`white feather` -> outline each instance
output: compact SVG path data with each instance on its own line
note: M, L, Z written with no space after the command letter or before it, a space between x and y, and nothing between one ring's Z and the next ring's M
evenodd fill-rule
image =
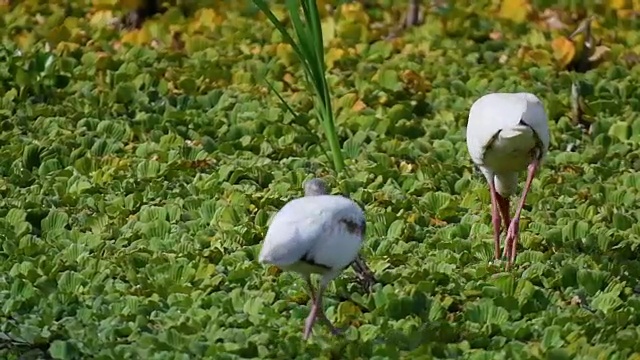
M494 180L497 192L504 196L509 196L514 193L517 187L518 173L526 168L532 160L538 145L541 159L547 153L550 139L547 116L542 103L538 97L530 93L492 93L483 96L474 102L470 110L467 128L467 147L473 161L480 169L488 181Z
M365 220L364 212L356 203L349 199L338 195L319 195L297 198L287 203L274 217L267 232L259 257L260 262L275 265L286 270L292 270L307 275L314 273L327 274L333 277L354 261L361 247L364 234L349 232L346 225L340 220L348 220L357 224L364 224Z

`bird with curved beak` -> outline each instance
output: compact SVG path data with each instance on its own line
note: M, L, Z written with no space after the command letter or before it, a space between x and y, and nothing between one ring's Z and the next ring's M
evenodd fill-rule
M376 281L373 273L362 258L360 254L358 254L355 260L351 265L356 274L358 281L364 289L365 291L370 292ZM304 183L304 196L310 196L327 195L328 191L325 182L318 178L312 178Z
M284 270L294 271L302 275L308 285L312 301L311 311L305 323L303 338L308 339L317 318L328 326L333 334L341 333L326 317L322 305L322 298L327 285L347 267L352 264L357 264L357 259L366 231L366 222L363 210L351 199L338 195L327 195L324 183L313 180L305 184L305 196L290 201L277 212L270 224L259 255L259 262L274 265ZM311 274L321 274L320 283L316 291L311 281Z
M488 182L491 197L492 215L496 260L500 259L500 247L501 216L507 231L503 256L508 257L507 268L511 266L515 260L520 217L534 176L549 148L550 138L547 116L543 105L539 98L532 93L491 93L481 97L472 104L469 114L466 136L468 150L472 160L478 167ZM509 197L515 193L518 185L518 174L527 168L527 177L520 202L517 207L513 218L509 219Z

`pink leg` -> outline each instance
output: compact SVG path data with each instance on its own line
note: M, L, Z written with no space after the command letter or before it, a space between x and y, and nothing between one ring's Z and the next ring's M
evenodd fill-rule
M320 286L316 295L310 278L307 276L305 280L307 281L309 287L312 300L312 305L310 313L305 322L305 326L303 338L306 340L310 337L314 323L315 323L316 319L319 319L328 326L333 334L336 335L341 332L331 324L331 323L326 317L322 308L322 297L325 287L321 285Z
M492 215L492 222L494 233L494 256L497 261L500 257L500 221L501 223L500 214L498 208L498 194L496 191L494 183L492 179L489 183L491 201Z
M310 337L313 325L314 325L317 316L318 308L315 299L314 299L312 304L311 311L305 322L305 327L303 337L304 340L306 340Z
M510 250L510 254L509 261L507 265L509 267L515 261L517 240L519 233L519 222L522 210L526 200L526 197L530 189L533 178L539 165L539 160L535 159L528 167L528 172L526 181L521 200L517 208L507 232L506 243Z
M505 233L510 225L510 218L509 209L510 205L508 196L507 198L501 196L498 192L497 197L497 201L500 212L503 222ZM506 243L503 254L503 258L507 257L508 253Z

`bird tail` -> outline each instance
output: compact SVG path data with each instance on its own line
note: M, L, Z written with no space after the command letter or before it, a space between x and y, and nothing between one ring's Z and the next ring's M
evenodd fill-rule
M533 130L529 126L521 124L514 125L516 126L503 129L500 133L500 138L507 140L514 140L518 138L530 138L533 134Z

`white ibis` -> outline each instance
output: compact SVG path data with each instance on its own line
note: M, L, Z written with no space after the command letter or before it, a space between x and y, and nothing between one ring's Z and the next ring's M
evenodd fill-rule
M325 316L322 306L322 296L329 282L339 275L342 271L356 260L363 241L366 229L365 213L354 201L339 195L313 195L315 191L327 192L320 180L313 180L305 184L306 196L292 200L276 213L269 226L259 257L260 262L274 265L284 270L295 271L302 275L309 287L312 303L311 311L305 323L303 339L308 340L317 317L331 329L332 334L340 333ZM316 292L310 278L313 273L322 275Z
M495 250L495 258L500 259L500 248L501 216L506 230L505 246L503 255L508 257L507 267L511 266L515 259L520 217L534 176L548 150L550 139L547 116L543 105L538 97L530 93L490 93L476 100L471 107L467 127L467 146L472 160L478 167L488 181L491 197ZM520 203L517 207L513 219L509 219L509 197L516 192L519 173L527 169L527 176Z
M358 255L352 264L352 266L362 286L366 291L370 292L372 287L375 283L375 277L363 259ZM304 192L305 196L327 195L328 193L325 182L317 178L313 178L304 183Z

